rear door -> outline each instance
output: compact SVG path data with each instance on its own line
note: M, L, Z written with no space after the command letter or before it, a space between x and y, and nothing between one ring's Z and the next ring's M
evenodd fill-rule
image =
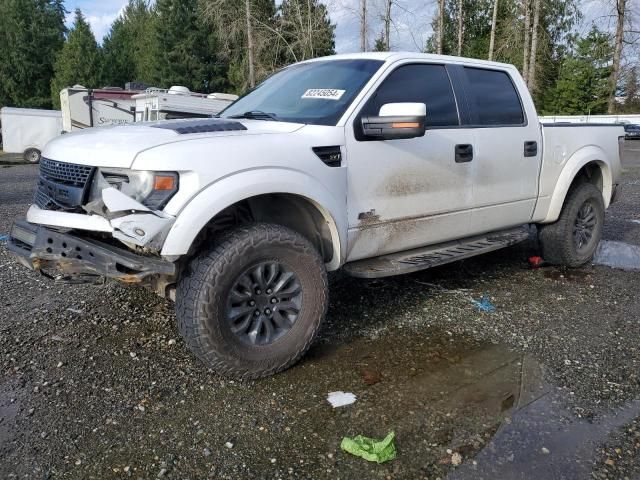
M349 232L348 261L400 251L449 240L468 235L472 222L474 198L473 193L472 162L457 158L456 150L473 144L473 130L461 129L456 98L446 65L408 61L393 66L391 71L374 88L371 94L346 125L346 138L348 177L348 208ZM416 102L425 104L427 113L427 131L423 137L398 140L369 139L363 136L361 121L362 116L377 115L382 104Z
M464 89L468 114L465 127L474 133L474 152L472 166L476 230L490 231L526 223L531 220L537 197L539 173L541 161L541 133L534 107L528 94L522 99L515 82L520 81L522 90L527 89L518 77L512 78L508 69L483 67L457 66Z

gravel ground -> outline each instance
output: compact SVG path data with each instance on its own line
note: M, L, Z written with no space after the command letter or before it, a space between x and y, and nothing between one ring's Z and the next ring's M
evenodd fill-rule
M228 381L213 374L192 357L177 334L172 304L142 289L109 282L102 286L56 284L18 266L0 243L0 478L426 478L539 478L546 467L546 478L640 478L640 378L638 273L591 266L569 271L552 267L530 270L525 262L536 246L524 244L496 253L421 273L367 282L337 275L331 281L331 306L318 342L298 366L272 378L250 383ZM640 245L640 192L640 145L629 142L620 202L608 211L604 238ZM24 213L31 198L36 166L0 166L0 239L15 217ZM371 464L339 451L341 437L359 434L382 437L395 430L399 458L384 465ZM326 400L327 393L339 389L357 394L356 404L333 410ZM493 314L478 313L470 301L487 294L497 309Z

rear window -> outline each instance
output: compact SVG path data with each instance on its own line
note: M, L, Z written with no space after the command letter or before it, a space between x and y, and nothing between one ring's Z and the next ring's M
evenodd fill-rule
M502 71L465 67L466 73L470 88L470 95L473 105L474 123L483 126L498 126L521 125L525 124L525 117L519 95L508 74Z

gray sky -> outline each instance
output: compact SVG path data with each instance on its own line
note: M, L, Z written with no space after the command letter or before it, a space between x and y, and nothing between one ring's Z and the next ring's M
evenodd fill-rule
M394 25L392 29L391 38L392 49L416 51L421 49L432 32L431 27L431 20L436 8L437 0L396 0L393 10ZM359 23L358 10L359 0L326 0L333 21L336 25L336 50L340 53L354 52L359 50ZM65 4L70 13L68 17L68 23L72 22L73 10L77 7L81 8L91 25L96 37L100 42L126 4L128 0L67 0ZM588 30L593 21L597 21L600 26L606 29L612 27L610 19L602 17L608 13L605 7L607 0L582 0L582 8L584 19L579 30ZM381 16L382 8L382 0L368 0L370 4L368 17L369 31L369 43L371 47L382 30ZM278 4L282 1L276 0Z

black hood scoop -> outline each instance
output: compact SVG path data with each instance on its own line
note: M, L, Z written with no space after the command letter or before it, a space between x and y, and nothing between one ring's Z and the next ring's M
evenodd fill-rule
M209 119L186 120L170 121L164 121L157 124L151 125L151 127L172 130L179 134L185 134L202 133L228 131L236 131L247 130L247 128L241 123L237 121L224 119L213 118Z

